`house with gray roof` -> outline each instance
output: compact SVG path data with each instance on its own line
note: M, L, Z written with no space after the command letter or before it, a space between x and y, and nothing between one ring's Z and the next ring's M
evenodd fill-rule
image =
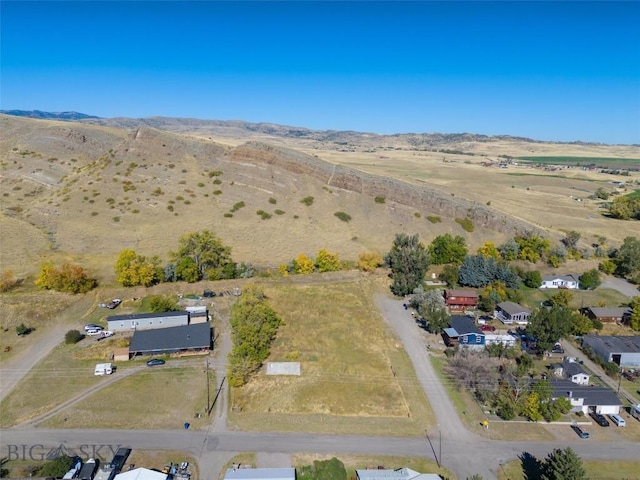
M170 312L131 314L117 315L107 317L108 330L115 332L131 332L139 330L147 330L186 325L190 323L190 315L188 311L172 311Z
M582 411L585 415L592 411L603 414L619 414L621 409L622 403L614 391L606 387L579 385L569 380L559 380L553 379L549 382L553 390L551 396L554 400L560 398L567 398L570 402L572 407L571 412L577 412Z
M510 301L506 301L498 304L494 313L494 316L505 324L512 324L514 323L522 325L527 325L531 314L531 310L519 304Z
M212 329L209 322L204 322L190 325L186 325L157 329L135 331L131 341L129 349L131 356L142 355L150 355L169 354L185 352L208 352L212 346Z
M597 320L603 323L624 323L629 320L631 313L631 307L587 307L580 310L582 314L593 320Z
M295 468L231 468L226 471L224 478L224 480L296 480L296 473Z
M431 473L421 473L409 468L401 468L397 469L376 469L356 470L356 478L359 480L442 480L439 475Z
M612 362L621 367L640 367L640 336L603 336L590 334L583 337L583 345L589 346L595 354L602 358L606 362Z
M542 277L542 283L539 289L556 289L560 288L573 289L579 289L579 279L577 275L571 274L566 275L546 275Z
M553 373L557 377L568 380L579 385L589 385L590 375L585 372L581 365L572 359L566 357L562 363L556 363L549 365L549 368Z

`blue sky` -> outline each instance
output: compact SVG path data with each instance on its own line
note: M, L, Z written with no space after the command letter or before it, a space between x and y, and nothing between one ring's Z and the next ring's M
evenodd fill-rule
M640 143L640 2L364 2L248 2L226 2L2 1L1 5L1 65L0 108L81 112L106 117L164 116L279 123L317 129L354 130L380 133L465 132L526 136L542 140Z

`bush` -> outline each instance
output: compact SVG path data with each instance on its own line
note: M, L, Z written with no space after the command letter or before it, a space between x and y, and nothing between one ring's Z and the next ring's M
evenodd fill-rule
M62 292L75 294L88 292L97 286L97 280L89 277L87 272L80 266L68 263L63 264L59 269L55 267L53 263L42 263L39 275L35 281L35 285L40 288Z
M16 327L16 334L20 336L29 334L31 331L32 330L23 323L22 323Z
M466 218L456 218L455 220L463 229L464 230L468 232L472 232L474 231L474 227L473 223L470 219Z
M339 211L340 212L335 212L334 215L335 216L341 220L345 222L349 222L351 220L351 216L345 212Z
M269 201L270 204L276 204L277 202L277 200L275 198L271 197L270 197L268 201Z
M262 220L270 219L271 217L271 215L269 213L262 210L259 210L255 213L260 216Z
M428 221L434 224L436 223L440 223L441 221L441 217L439 216L434 215L432 216L428 216L426 217Z
M40 470L38 475L42 477L46 477L61 478L72 467L74 462L72 458L66 455L61 456L53 459L46 462Z
M300 200L300 202L307 206L311 206L313 204L314 198L313 196L307 196Z
M76 330L69 330L65 335L65 343L68 344L73 344L77 343L84 338L84 336L80 331Z
M386 198L383 196L376 196L374 199L375 202L380 204L384 204L386 202Z
M160 295L155 295L150 297L149 302L149 307L152 312L157 313L173 311L179 311L180 309L175 300L171 298Z
M246 205L244 201L240 201L240 202L235 203L230 211L233 213L242 208Z
M282 215L286 213L285 211L278 209L277 209L273 212L278 215Z

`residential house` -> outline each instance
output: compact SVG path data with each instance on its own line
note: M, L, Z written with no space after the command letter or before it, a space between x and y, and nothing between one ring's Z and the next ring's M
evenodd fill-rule
M445 305L452 311L463 311L469 309L475 309L478 304L478 293L472 290L467 290L447 289L444 293Z
M590 375L585 372L582 368L581 365L571 358L567 357L562 363L555 363L550 365L549 368L553 372L554 376L564 379L570 380L570 381L579 385L589 385Z
M512 324L514 323L522 325L527 325L531 314L531 311L527 308L513 302L507 301L497 305L494 315L497 318L505 324Z
M397 469L377 469L355 470L357 480L441 480L440 475L429 473L420 473L409 468L401 468Z
M543 289L556 289L560 288L573 289L579 289L579 280L577 276L572 274L566 275L547 275L543 276L541 286L538 288Z
M585 307L580 310L582 314L593 320L597 320L603 323L616 323L623 324L631 317L631 307Z
M551 396L554 400L560 398L567 398L570 402L572 407L571 412L577 412L582 411L585 415L592 411L603 414L619 414L621 409L622 403L613 390L605 387L595 386L579 385L569 380L559 380L553 379L549 382L553 390Z
M517 339L515 336L508 334L499 334L485 333L485 345L497 344L500 343L507 347L515 347L517 343Z
M173 312L130 314L111 316L107 317L108 330L115 332L123 332L141 330L158 329L177 326L188 325L190 320L189 312L185 311L173 311Z
M450 320L449 327L444 329L443 337L447 346L459 346L477 349L485 347L485 334L477 328L472 318L467 316L452 316Z
M602 358L606 362L612 362L621 367L640 367L640 336L603 336L590 334L583 337L583 345L589 346L595 354Z
M159 329L135 331L130 344L129 350L132 357L138 355L150 355L167 354L189 352L208 352L212 346L212 329L209 322L190 325L184 325Z
M224 480L296 480L296 472L295 468L231 468L226 471L224 478Z

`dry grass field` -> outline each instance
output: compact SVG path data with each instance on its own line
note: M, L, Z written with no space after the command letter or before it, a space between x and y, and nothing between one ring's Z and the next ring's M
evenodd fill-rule
M266 287L269 302L284 320L272 348L269 361L301 361L302 375L298 377L266 376L262 370L247 386L232 391L233 411L229 416L232 427L257 430L306 431L372 434L381 431L394 435L419 435L434 419L417 381L408 357L383 323L372 301L374 290L379 287L365 280L351 280L317 285L274 284Z

